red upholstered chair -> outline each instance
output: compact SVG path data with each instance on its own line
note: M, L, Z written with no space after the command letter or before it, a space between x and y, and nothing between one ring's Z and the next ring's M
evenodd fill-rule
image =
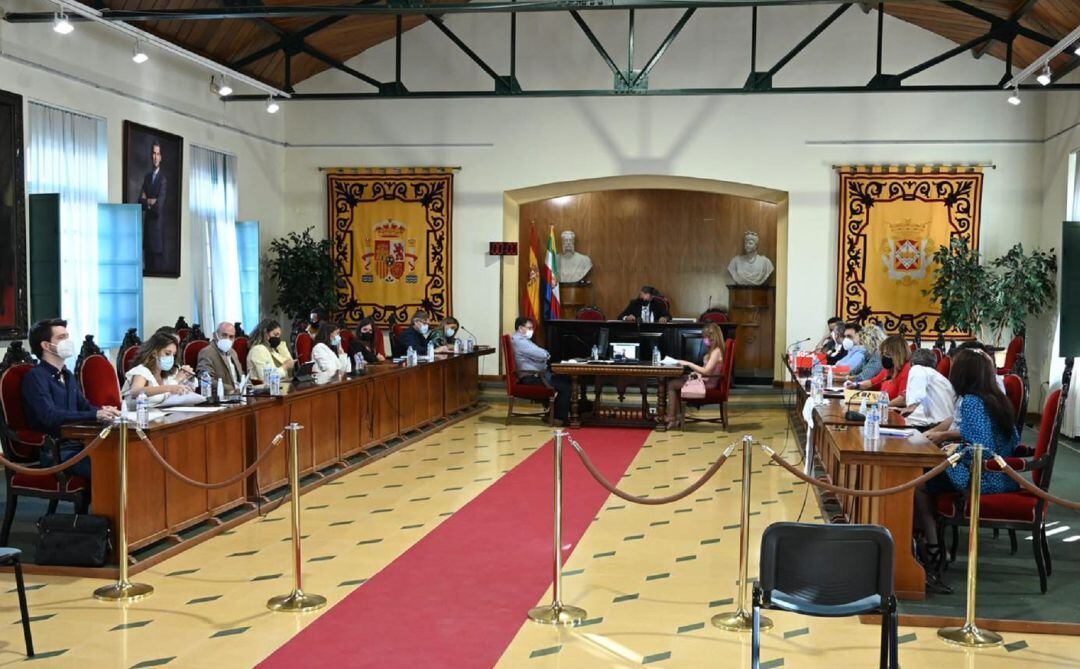
M1045 531L1047 503L1027 492L1021 491L982 495L980 507L980 528L1009 530L1014 554L1017 548L1015 531L1031 532L1034 555L1042 593L1047 592L1047 579L1051 572L1050 553ZM1030 460L1014 457L1006 459L1011 468L1031 471L1032 481L1044 491L1049 489L1068 389L1068 379L1063 388L1053 391L1047 399L1042 416L1034 457ZM956 527L969 525L968 495L957 492L939 494L934 500L939 517L939 537L947 524L953 527L953 552L955 557L957 539ZM987 460L987 471L1000 471L995 460Z
M734 338L730 338L725 341L725 349L722 374L715 388L707 388L705 397L699 400L688 401L687 404L699 408L706 405L717 404L720 409L720 418L707 419L687 416L685 420L692 422L709 422L713 423L720 422L726 430L728 426L727 405L732 385L735 361L735 352L736 342Z
M605 315L599 307L593 306L585 306L577 310L576 315L576 320L601 321L607 320Z
M714 323L721 324L729 322L729 316L727 312L721 311L707 311L699 316L699 323Z
M672 316L671 311L671 303L670 299L666 296L660 296L658 295L653 298L664 303L668 310L669 316Z
M92 355L84 360L80 382L83 393L90 403L100 407L105 406L121 407L121 387L117 380L117 375L112 365L104 355Z
M120 359L120 369L116 370L118 379L122 384L125 380L125 373L135 366L135 361L138 356L140 346L130 346L122 352Z
M1007 374L1003 380L1006 394L1014 409L1014 419L1018 426L1022 424L1024 408L1026 403L1025 398L1026 391L1024 387L1023 380L1018 376L1014 374Z
M53 449L54 462L59 462L60 457L58 444L46 435L31 429L25 415L22 393L22 380L34 365L18 364L6 370L0 380L0 406L4 417L0 422L0 448L7 459L28 466L36 466L39 461L40 448ZM15 473L5 467L6 493L5 515L0 533L0 545L7 545L19 497L35 497L49 500L48 513L54 513L60 501L69 501L74 504L76 513L86 513L89 505L89 481L82 476L70 475L63 471L56 474L40 475Z
M374 327L373 331L376 353L385 357L386 357L386 346L384 334L378 327Z
M247 337L237 337L234 342L233 349L237 355L241 365L241 370L247 370L247 359L249 348L249 342Z
M305 331L298 334L295 343L295 351L297 359L300 364L305 364L311 361L312 357L312 350L314 346L313 339L310 334Z
M935 363L939 364L945 356L944 352L939 348L935 347L931 349L931 350L935 357Z
M947 378L949 377L951 370L951 358L945 354L937 364L936 368L938 372Z
M1025 344L1025 338L1021 336L1017 336L1012 339L1007 346L1005 358L1003 366L996 371L1000 375L1004 375L1011 374L1020 355L1024 352Z
M195 340L185 344L183 352L183 363L194 369L196 368L199 353L211 343L206 340Z
M348 354L350 345L355 338L355 334L350 330L344 327L340 331L342 349Z
M190 328L180 328L177 330L177 334L181 341L181 342L185 340L189 335L191 331Z
M506 423L510 423L512 417L516 416L537 417L547 415L549 424L553 424L555 390L545 385L535 385L519 383L510 335L504 333L501 337L501 346L505 364L507 393L508 397L508 409ZM526 414L513 412L515 399L523 399L535 402L548 402L549 408L546 412Z

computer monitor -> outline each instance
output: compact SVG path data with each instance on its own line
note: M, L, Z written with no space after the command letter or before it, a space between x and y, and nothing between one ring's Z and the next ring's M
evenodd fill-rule
M622 357L628 359L635 360L639 359L638 356L639 343L614 343L611 344L612 348L613 357Z

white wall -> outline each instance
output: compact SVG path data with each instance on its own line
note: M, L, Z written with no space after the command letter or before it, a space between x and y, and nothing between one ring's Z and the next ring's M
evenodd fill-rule
M73 33L64 37L52 31L50 24L12 24L0 21L0 88L24 96L24 104L35 101L101 117L107 120L109 163L109 201L122 201L122 127L126 119L180 135L185 141L185 166L183 184L181 275L179 279L148 278L144 280L144 333L174 322L179 314L192 318L193 277L198 268L192 265L190 226L186 202L190 194L188 181L190 146L194 144L237 155L238 166L239 217L243 220L261 220L263 245L283 231L281 189L284 170L283 118L266 114L260 105L225 105L210 92L208 70L151 48L149 61L138 66L131 61L133 43L108 29L91 23L77 23ZM53 6L38 2L4 3L7 10L52 10ZM23 133L28 144L29 127Z
M981 248L993 257L1019 240L1030 246L1040 241L1044 112L1040 95L1025 95L1025 104L1013 108L998 94L759 95L706 97L499 99L335 102L294 102L287 105L286 218L295 228L311 224L325 231L325 195L319 166L457 165L453 271L455 315L488 342L499 333L499 266L486 256L486 241L502 239L503 191L552 182L627 174L664 174L743 182L790 193L787 341L818 335L825 317L834 311L837 232L837 182L831 165L854 163L993 163L997 169L986 169ZM652 87L741 85L749 64L749 10L699 11L651 75ZM568 15L534 14L519 17L518 73L523 87L611 87L611 74ZM851 9L776 77L776 85L860 84L873 75L876 17ZM410 30L404 41L404 82L411 90L491 87L491 81L432 26ZM767 69L833 8L761 9L758 69ZM885 72L898 72L956 45L897 19L885 18ZM501 73L506 72L508 33L506 16L450 16L446 23ZM1004 69L1000 61L963 56L918 75L911 83L995 83ZM637 67L641 66L679 15L660 10L637 13ZM625 14L587 11L585 17L618 63L625 63ZM385 43L349 63L372 76L393 78L393 45ZM328 72L304 83L303 91L364 90L338 73ZM662 222L657 222L658 243L680 243L663 239Z

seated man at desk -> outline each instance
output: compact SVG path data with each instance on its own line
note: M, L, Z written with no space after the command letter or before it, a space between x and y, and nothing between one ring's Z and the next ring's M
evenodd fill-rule
M846 367L849 375L856 376L860 373L867 358L867 348L861 344L862 327L855 323L845 324L844 335L840 345L845 354L834 364L839 367Z
M843 322L841 318L837 316L833 316L827 320L827 331L824 337L819 341L814 350L820 352L830 355L836 352L839 344L835 336L837 325L842 326Z
M906 406L900 412L906 415L907 424L916 427L924 428L936 425L952 417L955 409L956 397L950 380L935 370L936 358L929 349L919 348L911 356L907 385L904 394L899 398Z
M212 385L215 389L219 379L221 380L226 394L234 394L239 387L243 375L243 368L236 353L232 348L235 338L235 324L228 322L221 322L215 332L210 346L203 348L198 354L196 371L200 379L204 372L209 374Z
M557 420L564 421L568 419L571 396L571 380L563 375L553 375L547 367L550 356L549 352L531 341L534 333L535 325L528 317L518 317L515 321L515 331L511 338L518 382L527 385L546 385L556 390L554 415Z
M425 355L427 347L427 339L429 331L429 317L426 311L418 311L413 314L411 321L411 326L400 334L397 340L397 345L403 355L410 347L419 355Z
M657 289L651 286L643 286L640 290L638 297L631 301L625 309L619 314L618 318L623 321L650 323L654 322L665 323L670 320L670 314L666 303Z
M99 420L107 423L120 415L117 407L96 407L88 402L73 375L65 366L65 360L76 355L75 342L69 336L64 319L49 319L35 323L29 333L29 342L32 353L39 358L39 363L24 376L21 388L26 416L30 426L58 441L61 462L69 460L82 450L84 444L71 440L60 440L60 429L64 423ZM68 470L73 474L90 478L90 460L86 458ZM59 463L53 462L54 454L50 448L42 447L39 456L41 465L47 467Z

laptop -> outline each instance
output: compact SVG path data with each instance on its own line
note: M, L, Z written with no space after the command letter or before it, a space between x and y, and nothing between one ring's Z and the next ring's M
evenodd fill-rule
M613 357L617 359L621 358L629 360L639 360L638 351L641 343L616 343L614 342L611 344Z

